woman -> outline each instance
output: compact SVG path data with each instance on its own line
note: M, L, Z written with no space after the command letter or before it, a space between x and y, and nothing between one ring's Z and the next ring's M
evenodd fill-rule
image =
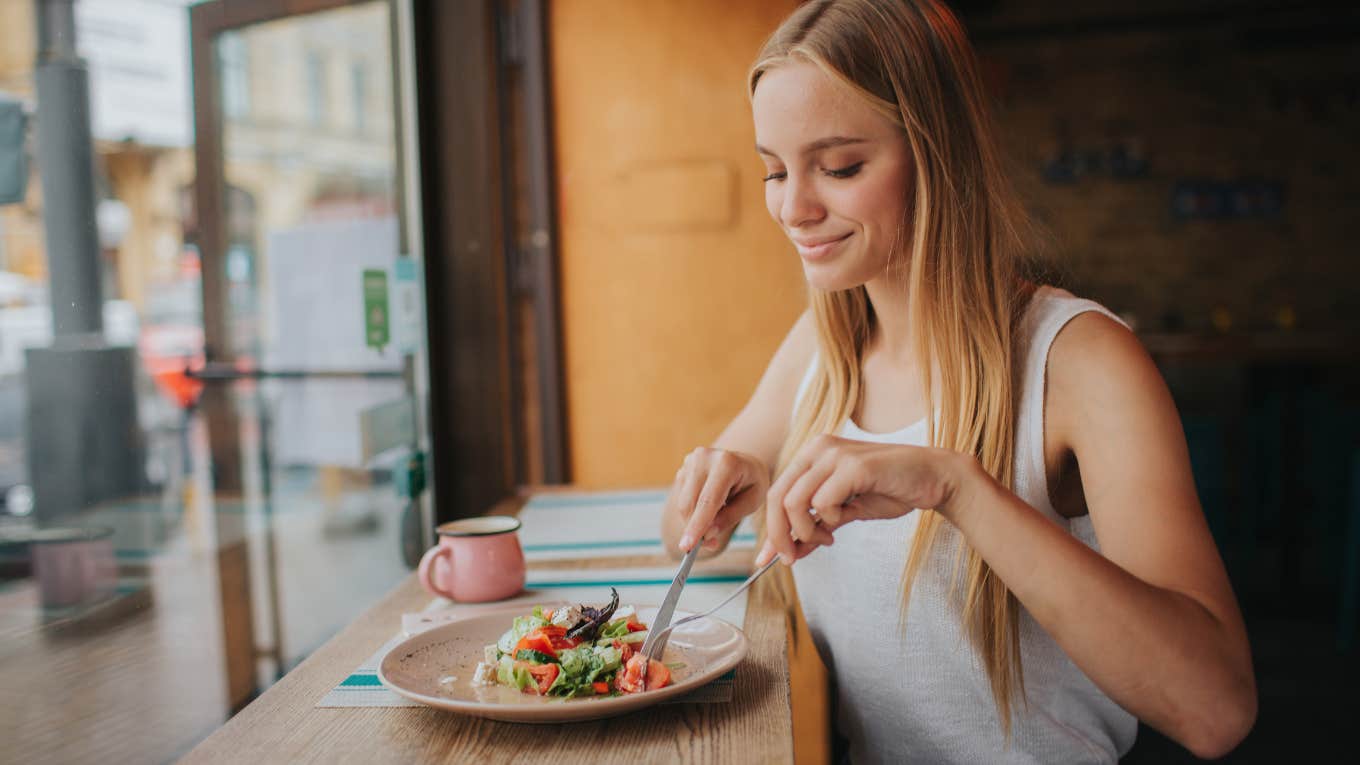
M1112 762L1130 748L1140 719L1204 757L1223 755L1239 743L1255 721L1256 693L1245 627L1196 497L1178 413L1156 368L1132 333L1101 305L1022 280L1023 214L1003 175L973 54L953 14L933 0L815 0L800 7L769 39L749 77L758 154L767 165L766 205L801 257L812 304L778 349L749 403L714 444L687 456L667 501L663 531L672 550L723 546L738 522L764 505L765 540L757 564L777 555L791 567L809 627L837 685L838 727L855 762Z

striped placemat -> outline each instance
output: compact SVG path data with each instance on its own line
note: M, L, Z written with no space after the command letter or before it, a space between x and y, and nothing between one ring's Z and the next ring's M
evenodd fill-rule
M667 494L665 488L648 490L550 494L537 495L527 502L518 515L523 524L519 537L527 560L536 561L662 554L663 550L660 534L661 513ZM730 549L754 548L756 537L748 518L737 530L730 544Z
M531 570L524 594L513 599L489 604L455 604L441 598L431 601L421 612L403 615L402 630L391 638L318 701L316 707L411 707L420 705L389 690L381 684L376 672L381 660L392 648L413 634L490 609L498 609L510 604L523 604L527 614L534 605L567 602L595 603L607 599L609 586L618 588L621 604L656 605L664 599L674 573L674 568L623 568L615 569ZM689 578L677 607L683 611L704 611L728 596L750 573L744 569L699 565ZM731 701L734 671L670 703L710 703ZM744 592L714 615L738 627L744 623L747 598Z

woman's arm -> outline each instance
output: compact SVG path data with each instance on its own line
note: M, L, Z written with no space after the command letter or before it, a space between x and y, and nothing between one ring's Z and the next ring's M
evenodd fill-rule
M1250 651L1243 620L1196 496L1185 440L1173 400L1153 362L1130 332L1105 316L1088 312L1070 321L1051 348L1046 396L1046 439L1071 449L1078 461L1084 494L1102 553L1095 553L975 468L942 511L1049 634L1104 692L1135 716L1204 757L1219 757L1237 745L1255 722L1257 699Z
M771 472L787 432L798 387L816 346L815 327L810 313L804 312L781 343L747 404L710 447L699 447L688 455L678 472L662 513L662 544L673 555L681 554L716 525L719 533L709 535L709 550L723 550L740 519L759 508L769 484Z
M777 553L791 563L827 541L827 533L851 521L898 517L918 508L933 508L953 523L1037 621L1099 688L1131 713L1204 757L1220 756L1237 745L1254 724L1257 702L1249 645L1230 585L1196 498L1185 442L1171 397L1150 358L1129 331L1099 314L1083 314L1069 323L1052 346L1048 369L1046 431L1060 453L1069 447L1078 460L1086 500L1102 551L1098 554L993 480L972 457L942 449L875 444L820 435L800 451L767 494L767 542L756 564Z

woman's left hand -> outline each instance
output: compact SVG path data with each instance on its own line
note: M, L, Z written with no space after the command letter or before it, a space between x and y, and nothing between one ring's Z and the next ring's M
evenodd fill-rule
M965 456L945 449L865 442L821 434L802 447L768 491L766 499L766 541L755 562L762 566L777 554L787 565L809 554L819 546L832 545L835 530L852 521L897 518L922 507L944 512L976 462Z

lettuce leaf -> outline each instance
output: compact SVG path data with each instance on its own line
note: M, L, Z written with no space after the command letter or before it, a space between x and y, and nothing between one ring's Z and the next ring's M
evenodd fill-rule
M559 651L558 656L561 668L558 678L549 689L549 694L568 697L584 695L596 695L592 683L599 681L608 682L621 666L621 653L611 646L600 646L582 645L575 648Z
M526 667L519 664L509 656L504 656L497 665L497 681L501 684L514 688L521 691L530 686L536 686L536 682Z
M611 621L602 628L599 633L599 640L619 639L629 634L627 617Z
M513 653L515 644L531 631L537 628L547 626L548 622L541 617L542 613L540 607L535 607L536 615L515 617L511 628L504 633L497 641L497 647L503 653L508 654Z

